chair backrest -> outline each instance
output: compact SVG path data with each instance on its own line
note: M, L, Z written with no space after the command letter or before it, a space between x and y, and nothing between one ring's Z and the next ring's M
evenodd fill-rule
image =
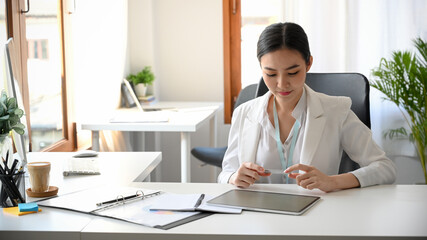
M357 73L307 73L306 84L315 91L334 96L346 96L351 98L352 102L351 109L365 125L369 128L371 127L370 118L369 87L369 82L364 75ZM342 158L339 172L342 173L354 170L360 167L357 163L351 161L347 154L344 151ZM256 97L264 95L268 90L262 77L257 87Z
M236 108L241 104L247 101L254 99L257 89L258 84L251 84L242 89L239 94L234 105L234 109Z

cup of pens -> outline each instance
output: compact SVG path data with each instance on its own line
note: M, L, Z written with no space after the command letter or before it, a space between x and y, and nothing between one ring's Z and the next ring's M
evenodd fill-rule
M17 170L18 163L19 161L15 159L10 167L7 161L3 159L3 165L4 166L0 165L0 203L2 208L9 207L18 206L19 203L25 203L25 185L24 172L22 166Z

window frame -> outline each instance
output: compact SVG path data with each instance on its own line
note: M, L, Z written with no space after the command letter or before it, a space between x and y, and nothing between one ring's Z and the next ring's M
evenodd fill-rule
M25 0L5 0L6 4L6 17L8 38L13 37L11 52L13 56L17 56L14 62L13 68L16 77L23 97L24 109L26 113L27 127L29 138L30 151L32 151L31 142L31 129L29 95L27 64L28 55L27 48L25 14L20 11L28 8ZM58 0L59 6L59 27L61 35L61 57L62 61L61 66L62 104L63 126L62 133L64 138L41 150L42 152L57 151L75 151L77 148L76 125L73 120L72 107L72 99L68 90L71 89L71 75L67 70L72 60L65 56L72 50L65 47L67 39L71 39L69 35L65 30L70 24L70 16L68 16L73 13L66 10L67 0Z
M224 49L224 123L231 123L231 118L236 100L241 89L241 0L223 0L223 27Z

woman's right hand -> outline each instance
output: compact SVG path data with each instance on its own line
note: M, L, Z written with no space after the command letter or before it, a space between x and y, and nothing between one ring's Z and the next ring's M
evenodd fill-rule
M244 162L234 174L230 177L229 182L230 183L238 187L245 188L249 187L250 185L254 184L254 182L258 180L260 176L268 176L272 174L270 173L264 173L265 169L262 167L254 163L248 162Z

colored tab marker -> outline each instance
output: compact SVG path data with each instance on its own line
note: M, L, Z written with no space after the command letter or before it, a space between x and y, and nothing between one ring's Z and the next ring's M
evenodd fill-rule
M20 213L21 212L37 212L38 210L38 204L36 203L19 203L18 205Z
M35 211L31 212L21 212L19 211L19 207L10 207L8 208L3 208L3 212L6 213L18 216L20 216L28 214L36 213ZM38 212L40 212L43 210L40 208L39 207Z

